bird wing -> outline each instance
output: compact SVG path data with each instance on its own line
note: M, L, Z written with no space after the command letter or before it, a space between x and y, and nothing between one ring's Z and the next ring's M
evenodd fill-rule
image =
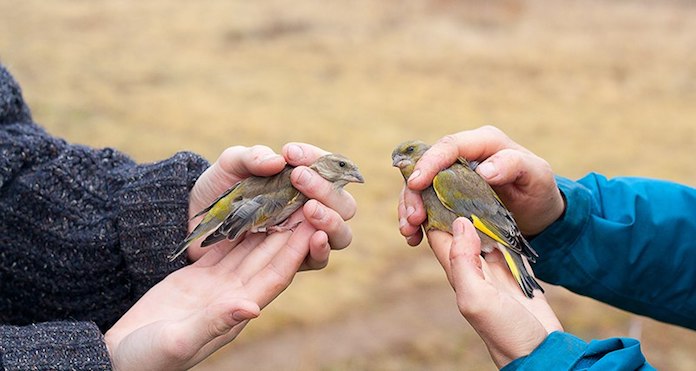
M238 182L228 189L211 203L209 206L199 212L190 219L194 219L206 213L212 209L219 201L227 196L237 188L241 182L242 181Z
M463 164L456 164L438 173L433 180L433 187L439 199L445 207L459 216L468 217L477 229L501 244L521 253L522 249L515 242L514 234L507 228L501 228L500 223L493 222L492 217L498 214L507 212L495 193L483 179L470 178L466 181L467 177L479 176Z
M288 183L278 180L268 183L268 187L259 187L270 191L266 193L259 194L249 198L239 200L233 203L231 213L219 227L205 239L201 246L206 246L225 239L236 240L249 230L253 233L264 230L268 227L282 223L291 214L301 206L304 202L297 202L301 196L305 202L307 200L303 195Z
M250 199L241 200L235 205L233 211L218 228L218 229L207 237L202 244L202 246L214 243L227 238L231 240L237 239L245 232L251 229L252 222L258 211L263 207L265 200L265 195L259 195Z

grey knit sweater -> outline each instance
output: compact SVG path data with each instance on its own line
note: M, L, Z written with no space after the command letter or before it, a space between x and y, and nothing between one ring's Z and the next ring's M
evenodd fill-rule
M186 234L189 192L195 180L209 164L204 159L192 153L179 153L165 161L149 164L137 164L124 155L112 149L96 149L67 143L48 134L33 121L19 87L4 67L0 66L0 369L109 369L110 363L102 335L145 292L169 273L185 264L183 257L170 264L165 256Z

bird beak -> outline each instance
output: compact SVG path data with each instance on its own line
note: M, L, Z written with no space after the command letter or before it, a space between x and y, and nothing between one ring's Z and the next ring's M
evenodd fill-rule
M360 173L356 173L351 175L351 181L355 183L363 183L365 182L363 177Z
M392 166L399 168L401 168L406 165L406 161L408 161L401 156L395 156L393 159Z

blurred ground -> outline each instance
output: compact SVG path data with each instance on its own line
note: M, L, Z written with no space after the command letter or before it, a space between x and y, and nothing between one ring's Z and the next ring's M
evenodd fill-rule
M182 149L201 153L212 161L227 145L263 143L277 149L287 141L307 141L357 160L368 184L348 187L361 206L352 223L356 239L348 250L333 254L330 267L319 273L305 273L232 344L202 364L197 369L312 370L407 370L494 369L483 344L458 313L445 277L425 245L410 249L398 235L395 209L401 178L390 166L389 154L396 143L413 137L433 141L445 134L490 123L500 127L518 141L543 157L562 175L578 177L593 169L609 175L649 176L696 184L693 150L696 146L696 8L691 1L532 1L504 0L483 2L446 0L262 1L62 1L0 1L0 59L21 83L36 119L52 133L77 143L118 148L141 161L155 161ZM586 339L628 335L631 315L547 285L550 300L568 330ZM691 331L641 319L643 326L642 346L650 362L662 370L696 370L696 335Z

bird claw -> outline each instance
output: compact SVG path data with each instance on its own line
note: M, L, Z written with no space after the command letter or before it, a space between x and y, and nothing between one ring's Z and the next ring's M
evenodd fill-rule
M299 221L289 226L285 223L281 225L272 226L267 228L266 229L266 233L270 234L270 233L290 231L294 232L294 231L302 222L303 221Z

